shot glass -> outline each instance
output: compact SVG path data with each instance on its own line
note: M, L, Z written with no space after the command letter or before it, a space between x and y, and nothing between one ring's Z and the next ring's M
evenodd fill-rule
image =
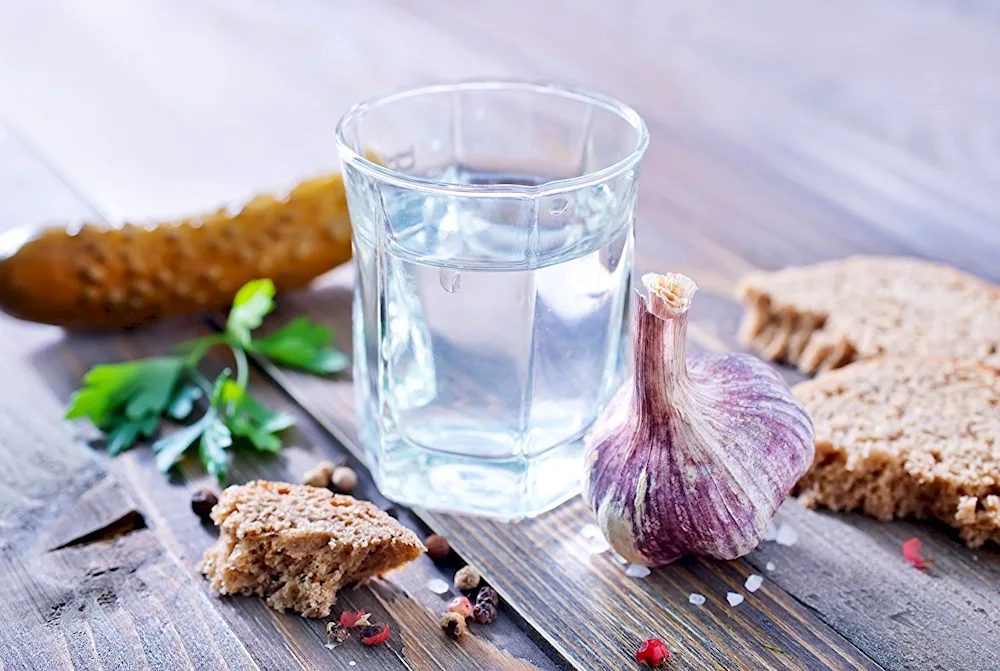
M630 305L637 181L649 137L644 121L632 108L602 95L556 85L506 81L472 81L407 90L360 103L347 112L336 129L352 224L355 277L353 308L353 368L359 435L378 487L389 498L408 506L513 519L535 516L579 492L585 434L622 381Z

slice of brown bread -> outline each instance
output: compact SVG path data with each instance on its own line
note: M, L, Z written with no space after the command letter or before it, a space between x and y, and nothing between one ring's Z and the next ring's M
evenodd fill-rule
M381 575L416 559L425 549L415 534L372 504L348 496L336 495L324 488L263 481L226 488L210 515L220 530L219 540L206 551L199 569L211 580L211 587L222 594L255 594L266 597L268 605L279 611L290 609L309 617L327 617L341 587Z
M883 356L943 355L981 361L1000 367L1000 288L971 275L942 264L906 257L857 256L851 258L772 272L753 273L742 280L736 293L748 308L741 329L741 339L748 346L770 359L789 363L808 373L837 368L853 361Z
M910 359L895 358L856 363L797 385L793 391L812 417L816 433L816 454L812 468L795 487L803 504L841 510L860 510L883 521L897 517L936 518L956 528L970 547L977 547L990 540L1000 544L1000 371L982 364L941 357Z

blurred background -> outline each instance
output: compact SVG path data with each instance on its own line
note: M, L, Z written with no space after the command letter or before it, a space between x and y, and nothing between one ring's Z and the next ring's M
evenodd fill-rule
M24 148L43 159L79 197L18 198L0 205L3 226L100 214L115 219L145 219L187 214L339 167L332 135L337 118L354 102L392 89L443 80L488 76L553 80L603 91L633 105L648 119L652 137L640 197L639 240L672 248L678 261L711 254L738 274L746 266L782 266L793 249L796 263L857 251L904 252L942 258L997 280L996 250L1000 244L1000 124L1000 12L988 3L933 0L761 0L751 3L700 0L608 2L589 0L490 3L394 1L254 0L45 0L0 5L0 185L19 192L31 187L30 169L16 158ZM80 212L80 199L94 212Z

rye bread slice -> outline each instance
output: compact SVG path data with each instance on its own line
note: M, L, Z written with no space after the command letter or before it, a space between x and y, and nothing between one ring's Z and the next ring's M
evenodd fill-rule
M374 505L348 496L336 495L326 488L262 481L226 488L211 514L220 532L218 541L206 551L200 569L220 594L254 594L266 597L268 605L279 611L290 609L309 617L327 617L341 587L383 574L416 559L425 549L414 533Z
M982 364L942 357L910 359L897 358L855 363L795 386L794 393L812 417L816 434L816 455L811 469L794 488L803 504L839 510L858 510L882 520L902 517L935 518L957 528L962 539L973 548L989 540L1000 544L1000 371Z
M859 256L814 265L748 275L741 282L736 292L747 308L741 329L743 343L767 358L794 365L806 373L837 368L853 361L878 357L942 355L980 361L1000 367L1000 288L974 276L942 264L906 257Z

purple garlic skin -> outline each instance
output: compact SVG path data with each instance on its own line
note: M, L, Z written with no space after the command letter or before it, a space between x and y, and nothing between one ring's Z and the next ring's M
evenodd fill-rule
M730 560L745 555L758 545L778 508L812 462L815 448L812 422L777 372L758 358L740 353L686 355L687 313L697 287L685 275L648 275L642 277L650 298L640 296L634 319L635 376L614 397L593 427L585 449L584 496L611 546L630 562L653 567L665 565L691 553Z

